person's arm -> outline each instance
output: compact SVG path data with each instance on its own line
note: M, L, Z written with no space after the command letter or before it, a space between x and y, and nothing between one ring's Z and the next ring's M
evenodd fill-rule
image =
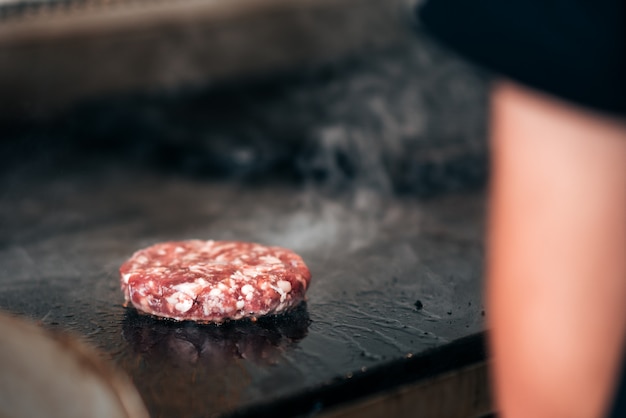
M626 330L626 127L622 122L593 114L509 82L499 82L493 88L491 123L492 170L489 218L487 269L487 304L488 324L494 369L493 377L498 409L504 418L600 417L606 412L623 354Z

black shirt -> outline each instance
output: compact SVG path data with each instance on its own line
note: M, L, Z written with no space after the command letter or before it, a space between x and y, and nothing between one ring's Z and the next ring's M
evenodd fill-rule
M420 19L426 27L444 43L475 62L522 83L590 108L622 116L626 114L626 0L430 0L419 11Z
M430 0L418 11L421 22L440 40L467 58L498 73L534 88L539 89L583 106L623 117L626 113L626 0ZM626 417L626 363L625 359L609 416L613 418Z

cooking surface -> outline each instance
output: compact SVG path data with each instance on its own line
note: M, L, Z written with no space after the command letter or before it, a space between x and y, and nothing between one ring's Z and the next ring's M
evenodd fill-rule
M285 416L308 395L306 415L331 405L317 399L323 391L341 399L350 392L362 395L382 380L399 381L401 375L422 375L442 364L464 366L477 338L458 340L482 331L484 318L481 297L483 192L461 192L481 184L486 177L485 151L486 79L406 27L413 1L255 0L212 2L191 0L178 2L141 2L142 8L81 8L47 18L53 8L0 7L0 19L5 19L0 68L11 82L1 87L4 107L25 117L15 120L7 110L0 115L0 134L0 309L30 318L48 328L66 330L80 335L131 376L153 417ZM246 240L291 248L300 254L314 273L306 305L283 317L216 326L156 321L123 307L117 268L135 251L159 241L191 239ZM165 86L167 91L130 91L128 96L96 97L46 123L49 109L76 98L133 86ZM82 15L111 25L87 25L92 37L71 35ZM128 27L147 36L127 36L114 14L124 10ZM143 11L171 9L161 27ZM38 41L36 48L17 48L21 34ZM48 34L55 24L69 37L63 43ZM178 19L190 10L199 10L182 27ZM211 89L194 90L197 82L217 84ZM190 90L167 90L180 82ZM259 7L259 13L249 13L249 3Z
M66 329L85 337L131 375L153 417L217 416L302 392L408 355L419 353L482 330L481 279L483 194L479 193L446 196L423 201L380 195L360 189L336 197L312 187L271 180L253 185L209 180L196 180L91 157L82 162L73 155L54 163L44 159L3 171L0 187L0 308L32 318L47 327ZM219 327L154 321L122 307L117 268L136 250L156 242L191 238L248 240L291 248L303 256L313 274L306 305L286 317Z

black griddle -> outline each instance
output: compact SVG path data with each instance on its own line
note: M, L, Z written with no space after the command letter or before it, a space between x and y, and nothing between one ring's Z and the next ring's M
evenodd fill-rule
M246 19L219 20L213 12L194 17L192 25L203 25L205 17L226 32L233 30L243 37L211 39L209 57L229 57L207 73L208 80L163 86L158 69L146 76L147 90L132 82L121 90L107 83L134 81L132 70L119 79L95 72L75 80L62 71L63 60L54 61L57 84L37 73L48 66L32 64L58 50L75 57L68 43L47 41L45 19L28 16L28 6L0 17L19 25L43 25L36 31L23 30L18 40L6 26L0 32L0 74L10 74L1 81L2 107L17 111L0 116L0 309L33 319L44 327L76 333L100 350L103 356L131 376L153 417L322 416L349 404L485 361L482 286L484 183L486 177L485 112L487 79L443 52L418 33L392 30L381 37L369 23L399 10L389 2L379 14L372 0L332 1L268 2L273 7L282 5L302 20L294 38L283 38L295 29L288 25L273 33L291 46L280 49L287 57L267 55L260 63L246 60L251 49L262 51L270 38L248 37L245 4L262 5L262 1L235 1L232 10L245 12ZM159 241L193 239L246 240L291 248L302 256L314 274L306 304L286 315L217 326L157 321L124 307L117 269L135 251ZM164 45L177 32L161 32L151 22L147 27L162 40L134 44L168 60ZM17 62L25 38L31 39L40 51ZM274 9L259 22L260 34L279 20ZM218 2L181 1L182 9L192 4L210 11ZM346 29L345 36L324 32L327 23ZM101 27L91 35L106 42L108 32ZM198 49L179 51L187 59L198 58ZM153 7L173 7L174 2L145 2ZM384 20L380 28L397 28L397 21ZM127 56L119 65L130 65L141 57ZM102 17L108 19L121 3L114 3ZM319 14L337 17L326 22L311 18ZM326 49L330 35L338 38L335 47ZM362 8L363 19L345 5ZM89 84L102 75L106 84ZM88 67L99 68L95 59Z
M323 394L323 390L403 359L421 355L483 330L483 310L481 298L482 221L482 193L455 194L426 201L352 192L340 197L328 197L320 190L277 181L252 186L230 181L201 181L108 161L74 159L73 163L37 168L14 169L2 175L0 262L0 308L31 318L46 327L68 330L86 338L132 377L153 417L245 416L257 410L254 405L277 405L295 396ZM191 238L247 240L290 247L302 255L314 274L306 305L283 317L216 326L156 321L123 307L116 269L133 251L156 242ZM481 343L474 342L457 361L482 358ZM325 405L310 400L299 405L315 409Z

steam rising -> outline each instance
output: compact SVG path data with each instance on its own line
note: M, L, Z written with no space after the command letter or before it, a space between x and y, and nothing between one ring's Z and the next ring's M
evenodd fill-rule
M274 243L301 251L325 251L329 257L331 252L343 251L353 252L366 246L375 240L382 222L385 215L385 209L380 195L364 189L355 191L349 199L332 199L324 196L319 190L310 189L300 197L303 201L302 209L280 217L280 221L272 228L261 236L264 241Z

